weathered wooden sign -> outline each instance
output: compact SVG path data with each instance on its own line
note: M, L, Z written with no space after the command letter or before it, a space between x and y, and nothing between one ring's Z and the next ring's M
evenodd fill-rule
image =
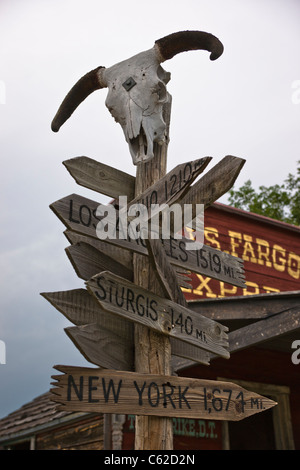
M53 292L40 294L48 301L72 323L77 326L64 329L67 334L89 362L105 368L113 368L117 370L133 370L134 339L133 338L133 324L132 322L118 316L113 316L102 308L93 296L85 289L75 289L67 291ZM208 365L210 360L210 353L195 346L181 341L175 338L171 338L171 345L173 358L180 357L202 364ZM175 370L177 367L177 360L172 360ZM115 349L116 337L119 342L118 347ZM101 343L100 339L105 335L105 341Z
M109 272L102 272L90 279L86 284L88 289L95 297L101 306L106 310L130 321L136 322L146 326L151 329L163 334L199 347L207 351L215 353L223 357L228 358L230 353L225 349L228 345L228 340L226 332L228 328L191 311L185 307L163 298Z
M134 195L135 181L135 177L119 170L85 156L80 156L64 161L63 163L71 175L79 185L95 191L113 198L117 198L120 196L127 196L129 201L133 199Z
M203 244L202 248L194 250L186 250L186 243L192 243L185 239L180 240L172 239L168 240L161 240L171 264L196 273L203 274L208 277L226 282L229 284L241 287L245 287L245 278L243 264L243 260L226 253L215 249L210 246Z
M84 289L74 289L67 291L43 293L41 295L47 300L70 321L77 326L65 328L65 332L88 361L101 367L108 368L113 368L119 370L133 370L134 359L133 344L133 329L131 323L117 316L113 322L110 314L103 310L92 296Z
M87 157L77 157L63 162L70 173L78 184L90 189L117 199L121 196L126 196L129 202L133 202L135 187L135 177ZM179 202L182 204L203 204L206 208L213 202L218 199L231 188L246 160L231 156L226 156L210 170L196 183L189 190L185 195L184 199ZM195 174L197 162L206 159L206 167L212 157L205 157L205 159L201 159L179 165L172 170L169 174L169 178L164 180L164 184L160 184L161 189L159 192L165 195L165 200L167 200L169 195L175 195L176 188L181 188L184 181L193 182L189 180L193 175L193 181L201 171ZM153 204L157 202L158 192L154 184L152 187L148 188L143 197L140 196L135 199L139 201L142 199L144 204L148 202ZM178 196L184 197L183 193Z
M55 375L51 377L57 382L52 383L53 400L58 402L61 410L102 413L131 414L134 409L136 415L146 415L172 417L211 419L237 421L275 406L275 402L258 394L246 390L238 385L228 382L184 378L169 376L141 374L130 372L120 372L112 370L106 370L65 366L54 366L63 375Z
M177 165L174 169L169 172L155 183L138 196L128 203L127 207L128 209L135 204L143 204L148 210L153 205L157 204L160 205L166 204L170 205L175 203L178 199L183 197L189 190L190 186L199 175L199 174L203 172L211 160L211 157L205 157L203 158Z
M203 245L202 249L190 250L186 250L186 243L194 243L184 238L180 239L171 238L162 240L163 245L172 265L217 279L239 287L245 287L245 281L243 265L243 260L239 258L211 247L207 245ZM73 194L51 204L50 207L65 225L68 229L80 234L86 236L99 240L96 230L97 225L100 219L96 214L98 208L101 204L86 198ZM146 243L142 238L132 239L119 239L116 231L116 238L108 238L103 241L128 250L145 255L148 254Z
M203 204L205 209L206 208L228 191L233 185L236 179L245 163L244 159L228 155L227 155L196 182L179 202L182 206L185 204Z
M87 280L99 272L109 270L118 275L132 281L133 279L133 264L131 259L123 255L129 254L128 250L121 249L121 253L117 249L107 250L103 251L103 248L96 248L97 240L92 246L91 239L85 238L86 241L81 241L73 245L66 248L65 250L77 275L82 279ZM184 270L174 267L172 270L177 281L181 287L190 288L191 279ZM99 243L101 247L101 242L99 239ZM107 244L106 246L112 246Z
M104 368L112 368L118 370L134 370L134 357L133 342L121 336L119 336L111 329L105 329L97 323L65 328L65 332L84 357L90 362Z
M110 256L105 252L96 248L88 243L80 242L65 249L67 255L77 275L82 279L86 280L90 278L101 271L110 270L116 274L129 280L133 281L133 267L131 263L126 266L114 257Z

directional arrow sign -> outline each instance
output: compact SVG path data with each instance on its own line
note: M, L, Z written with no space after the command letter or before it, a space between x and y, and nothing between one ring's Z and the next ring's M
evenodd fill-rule
M171 264L191 271L197 273L237 286L244 288L246 287L243 263L244 263L242 259L213 248L207 245L203 245L202 248L194 250L186 250L186 243L194 243L186 239L178 240L170 238L162 241L165 250Z
M209 207L214 202L227 192L233 185L242 168L245 163L245 160L240 158L229 155L225 157L202 177L196 182L179 202L183 206L186 204L203 204L205 208Z
M118 369L133 370L133 329L131 323L117 316L114 322L111 321L111 315L102 309L93 297L84 289L73 289L73 290L57 292L44 293L40 294L47 300L69 320L76 326L74 327L64 328L66 333L87 360L101 367Z
M191 344L205 350L216 354L225 358L229 358L229 352L224 348L228 347L228 338L226 332L228 328L212 320L207 319L199 314L195 314L187 308L176 303L156 295L128 281L108 272L102 272L89 280L86 284L88 289L103 308L110 312L134 322L142 324L158 332Z
M55 366L55 369L63 374L51 376L56 382L52 383L52 400L60 404L59 409L66 411L126 414L130 414L134 411L136 415L147 415L188 418L237 421L275 406L275 402L258 394L246 390L238 385L228 382L185 378L169 376L142 374L137 373L66 366Z
M133 269L132 265L127 267L117 261L113 258L102 251L97 249L88 243L80 242L65 249L66 253L72 264L78 276L82 279L86 280L98 273L102 271L109 270L129 280L133 280Z
M141 202L149 207L152 204L159 204L163 202L171 201L175 195L182 197L189 186L206 167L210 161L212 157L206 157L193 161L178 165L156 184L150 188L137 199L133 200L135 187L135 177L90 158L83 156L70 159L63 162L68 171L78 184L103 194L117 199L121 196L126 196L131 203Z
M167 255L170 259L171 264L240 287L245 288L245 281L243 265L243 260L206 245L200 249L194 250L186 250L186 243L194 243L189 240L183 239L172 239L162 240ZM68 229L80 234L100 241L97 236L96 227L100 219L97 215L97 209L101 204L89 199L73 194L53 203L50 207L65 225ZM148 251L144 240L140 239L130 239L106 238L105 242L142 254L148 255Z
M84 156L83 156L70 159L63 162L68 171L78 184L82 186L113 198L117 198L120 196L127 196L129 201L133 199L135 187L135 177L107 165Z
M40 294L48 301L70 321L77 326L64 329L75 345L89 361L101 367L128 370L132 370L133 364L133 323L123 318L116 316L112 317L111 313L103 310L95 298L84 289L75 289L67 291L53 292ZM175 338L171 338L172 355L185 358L200 363L207 365L209 364L210 354L196 346L181 341ZM105 341L102 345L99 341L102 335L105 334ZM116 349L115 344L116 338L120 338L119 344Z
M118 275L131 281L133 280L133 271L132 260L129 260L126 265L120 262L124 257L124 250L127 255L129 252L122 249L123 253L117 253L119 256L119 261L117 261L118 255L111 256L87 242L81 241L65 249L65 250L78 276L82 279L87 280L102 271L108 270ZM174 272L175 277L181 287L191 288L191 279L182 273L180 269L175 267ZM90 240L86 236L86 240ZM105 244L106 246L110 246L109 244Z
M106 242L102 240L81 234L74 231L69 230L65 230L64 234L69 242L73 245L81 243L89 244L96 249L102 252L105 252L106 255L112 258L122 264L128 268L133 265L133 252L129 250Z
M109 329L105 329L97 323L65 328L65 331L74 344L88 361L99 366L107 368L113 368L117 370L134 370L133 345L124 337L118 335Z
M174 169L169 172L157 182L150 187L127 205L128 209L135 204L142 204L150 210L152 204L158 204L160 205L165 204L172 205L179 197L183 197L188 191L190 186L194 181L204 170L212 159L212 157L206 157L178 165Z

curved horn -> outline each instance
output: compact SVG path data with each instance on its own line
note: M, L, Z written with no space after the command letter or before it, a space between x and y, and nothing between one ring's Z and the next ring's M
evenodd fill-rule
M89 72L80 79L78 81L72 88L64 99L55 116L53 120L51 125L51 129L56 133L64 123L71 115L79 105L90 94L95 90L103 88L107 86L102 77L102 73L105 68L101 66Z
M156 46L158 47L161 60L161 62L170 59L179 53L192 50L197 50L201 49L211 52L210 59L215 61L223 52L224 48L222 43L214 36L212 34L200 31L183 31L181 32L174 33L155 41Z

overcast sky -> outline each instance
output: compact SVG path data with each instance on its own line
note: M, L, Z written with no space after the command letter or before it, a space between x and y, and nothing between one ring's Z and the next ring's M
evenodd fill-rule
M83 74L100 65L109 66L153 46L155 40L173 32L190 29L206 31L216 35L224 45L224 53L216 62L210 62L208 52L200 51L180 54L162 66L172 74L168 89L173 98L170 142L168 156L168 170L185 161L212 155L211 166L228 154L243 158L247 161L237 181L237 187L250 178L255 186L281 183L288 174L296 172L296 163L300 158L300 1L295 0L137 0L108 2L100 0L0 0L0 139L1 177L0 339L6 344L6 364L0 364L0 418L49 389L54 364L89 365L62 330L71 324L38 293L82 288L85 284L77 277L64 251L68 243L63 234L64 227L49 208L49 204L73 192L105 203L105 198L76 184L62 164L68 158L84 155L135 175L135 170L120 126L114 122L105 106L106 90L99 90L86 100L56 135L50 129L51 120L66 93Z

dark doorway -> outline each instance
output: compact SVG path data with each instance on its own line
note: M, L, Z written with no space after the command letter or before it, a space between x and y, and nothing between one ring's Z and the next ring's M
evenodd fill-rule
M229 422L228 425L230 445L230 450L276 450L274 434L273 413L272 409L269 409L249 417L241 421L235 422Z

